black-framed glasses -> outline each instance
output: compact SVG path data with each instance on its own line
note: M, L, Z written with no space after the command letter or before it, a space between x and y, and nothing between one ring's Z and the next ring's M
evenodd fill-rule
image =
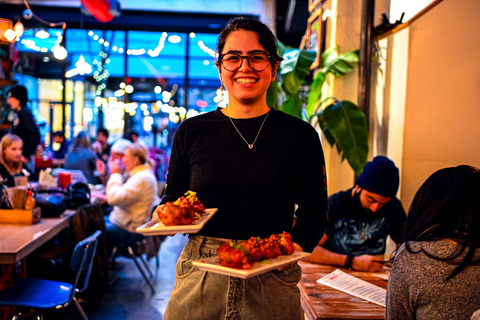
M243 56L239 54L235 53L227 53L219 56L219 61L227 71L236 71L241 68L244 59L247 59L248 66L253 70L259 72L265 70L268 66L271 58L273 57L264 53L255 53L251 55L247 56Z

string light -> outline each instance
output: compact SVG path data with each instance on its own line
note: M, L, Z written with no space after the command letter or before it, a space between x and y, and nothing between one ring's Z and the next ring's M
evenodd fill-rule
M216 52L213 50L207 47L203 42L204 41L199 40L197 43L200 48L206 53L211 56L211 57L216 58Z

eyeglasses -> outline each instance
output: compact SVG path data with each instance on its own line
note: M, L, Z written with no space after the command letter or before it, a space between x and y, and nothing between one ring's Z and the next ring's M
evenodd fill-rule
M247 56L243 56L239 54L235 53L227 53L219 56L219 61L227 71L236 71L242 67L243 59L247 59L247 63L252 70L259 72L264 70L268 67L270 60L273 57L264 53L257 53Z

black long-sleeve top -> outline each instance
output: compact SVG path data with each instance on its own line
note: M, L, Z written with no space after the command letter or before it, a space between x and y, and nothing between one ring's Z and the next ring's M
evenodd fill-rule
M288 232L292 234L293 241L299 244L305 251L312 251L324 233L327 225L327 191L323 151L317 131L308 123L276 110L271 110L253 148L249 148L235 129L227 116L218 110L187 119L180 125L175 134L169 166L166 191L162 203L175 200L189 190L195 191L206 208L218 208L218 211L199 233L203 235L218 238L247 239L252 236L267 237L274 233ZM253 142L265 117L264 115L249 119L233 119L235 125L249 143ZM296 223L292 230L294 213L297 217ZM299 205L295 212L295 204Z
M31 155L35 154L37 147L40 142L40 134L38 126L34 117L31 111L27 107L23 107L17 114L17 118L14 120L13 125L11 130L12 134L19 136L23 141L23 148L22 155L28 159Z

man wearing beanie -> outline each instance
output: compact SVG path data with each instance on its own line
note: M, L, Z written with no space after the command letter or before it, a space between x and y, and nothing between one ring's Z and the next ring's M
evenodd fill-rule
M17 86L12 88L8 92L8 98L7 102L11 108L17 115L12 124L11 133L20 137L23 141L22 162L27 164L30 158L30 156L35 154L37 147L40 142L40 134L38 126L32 113L26 106L28 99L28 92L26 88L22 86Z
M406 218L405 212L400 202L396 197L399 185L399 170L391 160L383 156L377 156L372 161L367 163L353 188L331 195L328 200L329 208L329 224L325 235L307 260L313 262L362 271L374 272L381 269L383 259L376 256L384 254L388 234L397 244L401 238Z

